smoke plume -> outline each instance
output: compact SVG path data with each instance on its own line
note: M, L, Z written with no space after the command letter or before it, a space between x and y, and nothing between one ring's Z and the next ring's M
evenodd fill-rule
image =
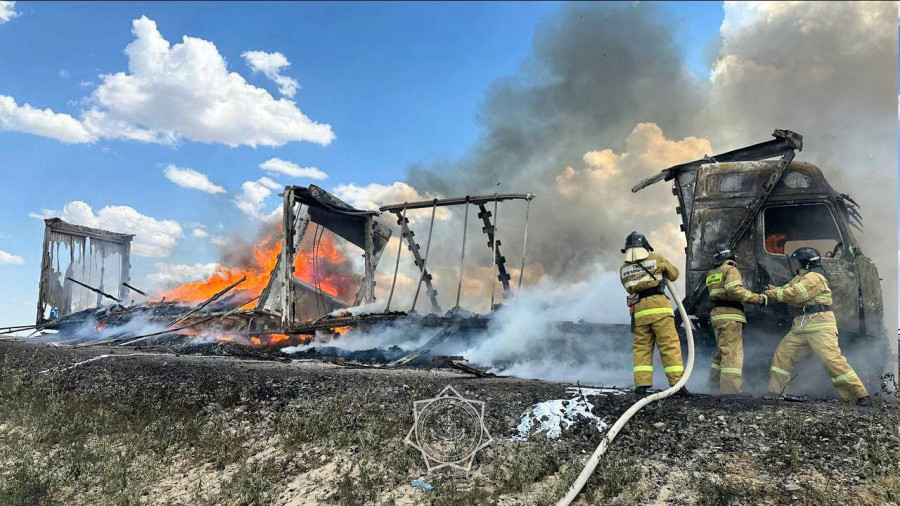
M897 84L897 6L892 3L727 3L719 48L708 79L699 79L687 69L676 40L677 31L653 4L570 4L542 22L534 37L534 48L517 73L492 84L476 117L484 132L465 157L450 163L423 163L410 167L408 180L419 193L449 195L531 191L536 193L529 219L529 264L559 282L581 280L597 267L614 271L621 263L619 248L628 231L640 230L677 265L683 265L683 240L668 183L658 184L634 195L629 190L634 183L674 164L768 139L774 128L789 128L804 134L806 147L796 158L818 164L834 187L861 202L867 231L856 234L864 252L875 260L883 280L887 328L896 328L897 117L894 112ZM514 264L520 257L523 217L521 206L501 204L499 229L506 257ZM448 268L437 282L443 299L452 305L456 290L458 247L433 250L429 265ZM458 244L463 214L454 209L452 219L434 226L437 244ZM490 250L472 245L465 267L490 266ZM484 240L469 215L470 241Z

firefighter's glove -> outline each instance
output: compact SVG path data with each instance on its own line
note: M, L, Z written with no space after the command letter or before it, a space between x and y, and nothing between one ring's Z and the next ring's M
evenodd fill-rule
M626 300L628 307L633 306L639 302L639 295L635 293L636 294L629 294L626 296Z
M759 304L766 306L768 305L768 297L764 294L759 294L759 295L761 298L761 303Z
M767 286L767 290L775 290L779 287L769 284Z

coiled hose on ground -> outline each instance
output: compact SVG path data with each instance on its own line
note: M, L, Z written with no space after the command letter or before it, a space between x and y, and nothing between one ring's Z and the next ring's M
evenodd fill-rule
M694 344L691 324L678 292L670 281L664 278L666 286L676 303L685 329L688 352L684 373L679 381L674 385L663 391L644 397L631 406L614 424L609 430L586 464L584 468L564 497L557 502L557 506L568 506L576 497L589 479L609 445L624 426L638 411L652 402L666 398L674 394L686 384L692 371L694 362Z

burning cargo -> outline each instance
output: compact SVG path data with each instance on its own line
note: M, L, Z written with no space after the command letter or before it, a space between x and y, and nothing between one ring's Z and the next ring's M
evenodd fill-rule
M407 210L431 208L432 216L438 207L455 206L477 206L494 260L494 270L500 285L499 298L511 295L510 279L492 218L499 203L506 200L531 200L532 194L500 194L408 203L381 208L381 212L395 213L403 239L412 255L419 281L412 307L407 311L390 310L395 282L384 305L369 312L348 309L375 303L375 269L392 233L379 219L380 212L355 209L322 189L312 185L308 187L285 187L281 233L268 235L252 246L253 264L242 268L222 267L206 280L185 283L162 293L161 298L140 303L126 302L131 291L144 294L127 283L127 269L120 280L99 279L101 288L91 286L92 277L72 272L72 282L80 288L97 294L97 299L72 311L59 312L57 297L41 298L45 316L37 321L36 329L55 332L52 338L57 343L92 345L184 346L217 342L270 352L289 346L308 343L315 335L339 336L351 328L369 329L391 327L393 332L434 334L426 347L404 355L395 365L428 360L430 347L457 333L471 334L485 331L489 317L462 310L458 291L456 307L443 316L427 265L430 235L423 253L406 218ZM351 274L352 263L335 243L337 237L362 250L364 272L359 278ZM414 311L421 287L430 302L430 314L423 316ZM50 266L58 263L53 241L44 248ZM90 229L93 238L118 238L122 234ZM56 219L51 221L56 229L85 231ZM102 286L123 286L119 298L106 293ZM460 367L458 362L443 360L451 366ZM492 203L495 208L493 213L485 207ZM308 235L312 223L316 228Z

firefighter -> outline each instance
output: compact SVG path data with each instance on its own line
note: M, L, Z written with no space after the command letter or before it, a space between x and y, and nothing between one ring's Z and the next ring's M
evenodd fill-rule
M630 308L633 336L633 368L635 391L638 395L644 395L653 382L653 355L654 345L659 348L660 356L669 384L674 385L682 376L684 369L679 338L674 323L674 312L670 301L665 294L664 276L671 281L675 281L679 273L676 267L662 256L655 253L646 238L637 232L633 232L626 238L625 247L621 250L625 255L625 262L620 271L621 281L628 295L627 302ZM687 395L687 390L683 387L678 394Z
M802 314L794 318L791 329L776 348L770 372L769 391L781 395L790 380L794 364L804 359L812 352L822 363L842 401L847 402L855 400L857 405L870 407L871 401L863 384L840 350L838 342L838 330L834 314L830 309L832 302L832 294L828 284L818 251L808 247L801 247L789 257L800 265L796 276L783 287L769 286L765 293L769 300L802 307Z
M709 375L709 385L719 389L722 394L740 394L742 390L742 375L743 355L742 332L746 319L744 312L744 303L766 304L766 296L753 293L745 288L742 283L742 278L731 250L726 246L720 246L714 256L717 267L708 273L705 282L710 299L714 305L710 318L714 330L717 346L717 351L713 359Z

